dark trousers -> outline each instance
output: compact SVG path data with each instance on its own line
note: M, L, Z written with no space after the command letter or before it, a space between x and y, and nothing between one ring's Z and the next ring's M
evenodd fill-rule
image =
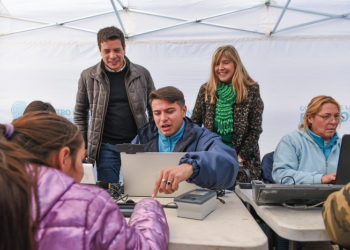
M102 143L100 150L99 157L99 158L96 162L97 167L98 179L100 181L104 181L110 183L118 183L119 181L119 176L120 172L121 164L120 152L116 151L115 146L115 145L107 143Z

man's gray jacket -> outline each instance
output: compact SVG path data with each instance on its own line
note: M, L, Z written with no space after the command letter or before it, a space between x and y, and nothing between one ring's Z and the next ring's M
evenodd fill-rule
M74 117L74 121L82 133L88 152L88 158L90 163L94 163L98 158L100 148L102 140L102 136L109 99L110 93L110 83L105 71L101 68L105 66L102 61L98 64L83 71L79 80ZM125 78L125 85L130 107L138 128L153 120L153 116L149 102L149 95L155 88L152 78L147 69L139 65L131 63L127 57L124 57L128 68ZM91 113L91 120L89 125L89 109Z

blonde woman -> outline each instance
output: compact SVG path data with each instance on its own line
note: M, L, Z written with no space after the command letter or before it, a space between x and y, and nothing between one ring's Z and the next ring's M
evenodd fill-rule
M274 156L273 170L272 175L276 183L281 183L281 179L285 183L308 184L333 183L336 177L336 171L340 153L341 141L336 131L343 119L341 115L341 109L339 103L330 96L321 95L314 98L309 103L301 124L299 125L299 129L284 136L279 143L276 149Z
M258 142L262 129L262 116L264 105L259 92L259 86L249 75L242 62L236 49L230 45L217 48L212 59L211 72L209 81L201 86L199 92L191 119L197 124L205 127L221 136L223 141L226 145L235 149L239 157L244 163L243 165L249 169L252 179L259 179L261 172L260 154ZM244 176L238 176L242 181Z

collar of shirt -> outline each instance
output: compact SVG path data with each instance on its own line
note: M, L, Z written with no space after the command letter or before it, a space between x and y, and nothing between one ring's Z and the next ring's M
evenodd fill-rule
M158 146L159 152L173 152L174 149L176 144L181 137L183 136L185 125L185 121L183 121L183 124L179 131L177 132L173 135L169 137L163 135L159 129L158 130L159 137Z
M109 68L105 65L105 68L107 71L115 73L120 72L126 67L126 63L124 58L124 65L120 70L116 71L113 70Z
M329 143L325 143L325 140L320 136L314 133L309 129L310 133L314 140L323 151L325 151L325 149L332 146L339 137L338 136L336 132L333 136L332 136L328 142Z

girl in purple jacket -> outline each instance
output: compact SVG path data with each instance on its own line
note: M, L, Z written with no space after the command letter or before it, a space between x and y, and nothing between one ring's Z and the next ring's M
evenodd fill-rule
M166 249L169 241L169 230L163 208L158 202L152 199L145 199L137 203L128 225L114 201L106 191L97 187L79 184L83 176L82 160L84 156L85 146L81 133L73 124L61 117L48 112L34 112L22 116L9 125L0 124L0 224L2 228L0 235L0 250L10 249L14 250L31 249L151 249Z

